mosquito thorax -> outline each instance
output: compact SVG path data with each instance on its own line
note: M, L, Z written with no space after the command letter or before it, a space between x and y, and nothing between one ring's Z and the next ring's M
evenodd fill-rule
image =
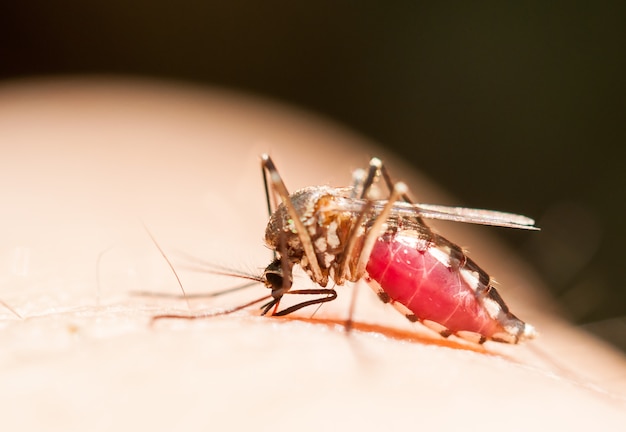
M267 225L265 239L267 245L293 264L299 264L315 282L324 287L330 278L335 276L341 264L348 237L356 221L355 213L347 210L341 205L341 201L351 192L351 188L332 188L324 186L302 188L290 195L290 199L311 239L317 260L321 270L321 279L317 280L313 275L298 233L286 207L281 203L271 217Z

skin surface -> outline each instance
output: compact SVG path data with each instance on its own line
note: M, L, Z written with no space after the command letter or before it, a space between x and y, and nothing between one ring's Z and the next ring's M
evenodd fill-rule
M470 248L472 258L497 279L499 292L516 315L534 325L540 333L538 340L519 346L490 343L479 347L454 338L445 340L381 303L367 286L338 287L339 300L323 306L312 319L313 310L305 309L296 317L272 318L255 316L257 308L203 320L149 320L155 314L212 311L238 305L268 293L261 285L219 298L182 299L131 295L138 291L176 295L181 292L173 275L141 224L145 224L174 264L188 294L211 292L240 284L237 279L186 270L193 258L257 275L272 257L262 242L267 217L259 159L259 153L270 152L290 191L313 184L348 185L352 169L365 166L374 154L386 161L394 178L407 182L416 201L455 204L428 182L372 144L329 123L279 105L221 91L137 81L69 80L64 81L4 83L0 88L0 128L3 219L0 236L0 298L23 318L0 306L0 423L4 430L245 430L322 430L328 427L356 430L454 430L478 424L485 430L552 430L617 430L625 424L626 362L622 356L556 318L537 278L507 250L489 238L499 229L450 223L437 223L438 231L454 242ZM356 290L354 330L347 335L342 325ZM313 287L305 276L297 276L295 285L302 288Z

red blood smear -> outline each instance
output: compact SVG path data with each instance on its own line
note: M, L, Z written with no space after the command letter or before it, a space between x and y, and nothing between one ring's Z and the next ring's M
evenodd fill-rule
M367 271L370 277L378 282L391 299L404 305L415 314L417 318L437 322L453 332L462 331L470 331L489 337L503 330L498 322L489 317L488 313L476 298L473 290L462 278L458 269L450 269L439 261L429 252L432 246L425 250L418 250L415 238L400 233L391 238L380 238L375 244L367 266Z

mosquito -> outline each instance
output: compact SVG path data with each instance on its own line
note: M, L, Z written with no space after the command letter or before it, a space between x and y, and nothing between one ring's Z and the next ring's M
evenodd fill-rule
M493 285L493 279L458 246L430 229L423 219L435 219L531 230L537 230L532 219L519 215L495 211L413 203L409 196L408 186L401 182L393 183L385 165L377 158L372 158L367 170L356 170L351 186L339 188L324 186L306 187L290 194L270 155L262 154L261 164L270 219L266 227L265 240L275 257L260 276L236 275L265 285L270 294L223 312L194 315L159 315L154 318L182 318L191 319L228 314L262 302L261 315L285 316L303 308L332 301L337 298L336 289L327 287L331 281L337 286L364 280L371 286L383 302L391 304L411 321L420 323L446 337L453 335L480 344L488 340L513 344L535 337L535 328L514 316ZM319 288L292 289L294 266L300 266ZM280 310L279 306L283 295L310 295L312 298ZM375 185L382 179L389 192L387 199L373 199Z

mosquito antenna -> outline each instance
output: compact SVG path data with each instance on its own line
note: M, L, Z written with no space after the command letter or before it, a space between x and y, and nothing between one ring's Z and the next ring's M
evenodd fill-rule
M188 308L191 309L187 296L186 292L180 279L178 274L175 269L173 265L151 232L142 221L142 225L153 243L156 247L159 252L168 265L175 277L183 295L185 299Z
M246 308L253 305L272 298L272 295L270 294L247 303L232 308L217 312L206 313L200 314L186 315L168 314L157 315L151 318L153 323L158 320L163 319L184 319L188 320L208 318L230 314Z
M237 270L224 266L208 262L195 256L180 250L175 250L176 254L180 255L184 259L191 262L196 265L182 265L181 267L192 271L205 272L219 275L236 277L263 282L263 279L252 273Z
M264 280L258 276L234 272L226 271L215 270L201 266L191 265L182 265L181 268L192 271L212 274L220 276L236 277L241 279L245 279L263 284Z
M208 298L213 298L243 290L253 286L257 284L257 281L253 282L247 283L215 292L207 293L193 293L187 294L185 298L191 299ZM165 293L159 293L148 291L134 291L133 293L134 295L143 296L158 297L167 298L180 298L181 296L177 294Z

